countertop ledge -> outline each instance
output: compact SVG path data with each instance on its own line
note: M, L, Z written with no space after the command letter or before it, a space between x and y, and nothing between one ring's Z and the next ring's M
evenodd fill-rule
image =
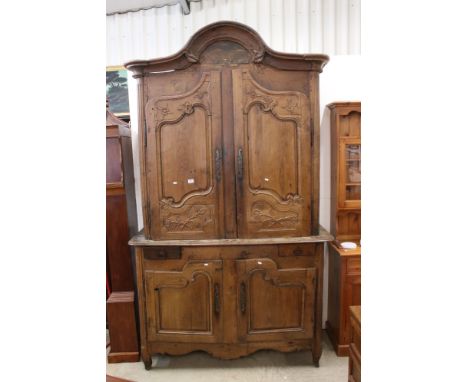
M129 241L129 245L134 246L217 246L240 245L258 245L293 244L308 243L329 242L335 239L333 236L320 225L319 231L319 235L314 236L271 238L246 238L224 239L184 240L186 239L174 240L152 240L146 239L141 231Z

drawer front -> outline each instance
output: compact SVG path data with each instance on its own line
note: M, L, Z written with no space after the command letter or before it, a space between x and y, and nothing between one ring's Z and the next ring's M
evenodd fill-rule
M347 258L347 273L350 274L361 274L361 259L362 258L358 257Z
M310 244L298 244L294 245L279 245L279 257L292 257L309 256L313 256L317 254L318 245Z
M164 247L148 247L144 249L144 256L145 260L158 260L177 259L181 259L181 247L177 246L168 246Z

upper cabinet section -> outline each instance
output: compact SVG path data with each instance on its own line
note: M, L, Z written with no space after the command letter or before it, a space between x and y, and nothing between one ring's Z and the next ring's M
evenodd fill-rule
M267 47L257 33L247 26L231 22L220 22L207 26L196 33L179 53L169 57L146 61L135 61L125 64L139 82L139 124L142 191L145 236L150 239L197 239L305 236L318 234L319 164L319 110L318 75L328 60L326 55L303 55L279 53Z

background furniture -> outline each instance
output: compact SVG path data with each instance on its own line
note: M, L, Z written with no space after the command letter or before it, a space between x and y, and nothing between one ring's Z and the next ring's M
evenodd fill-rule
M350 325L351 336L349 348L349 373L348 382L361 382L361 306L352 306L348 309L350 310L350 315L351 327Z
M136 247L136 267L139 297L141 352L146 369L151 367L151 353L182 354L200 349L224 359L236 358L263 349L287 351L311 349L314 363L318 366L321 350L321 329L324 243L333 238L318 225L319 178L319 99L318 76L328 59L326 55L294 55L272 51L251 28L233 22L218 22L198 31L180 52L162 59L126 63L138 81L140 116L139 124L144 234L134 237L130 243Z
M338 356L348 355L349 332L349 305L361 305L361 254L360 239L361 213L360 209L361 181L361 146L360 142L361 130L360 125L361 107L360 102L336 102L326 106L330 109L331 127L331 232L337 238L329 246L328 317L326 324L327 332ZM340 243L345 241L357 243L357 249L343 249Z
M116 117L107 108L106 113L106 251L107 266L111 292L106 304L110 343L110 352L108 356L108 362L135 362L139 360L138 342L135 313L134 290L134 279L132 267L131 250L128 244L128 239L137 232L136 206L134 188L133 165L130 130L127 124Z

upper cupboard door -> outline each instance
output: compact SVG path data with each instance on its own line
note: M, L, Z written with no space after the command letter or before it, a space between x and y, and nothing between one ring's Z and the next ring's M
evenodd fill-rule
M219 72L203 72L197 84L189 91L182 94L177 94L175 81L168 81L168 87L174 86L170 93L176 95L153 97L148 100L145 109L147 139L146 156L146 188L149 204L146 208L149 218L151 239L196 239L217 238L223 236L222 199L222 157L220 112L221 102Z
M308 99L305 94L295 91L275 91L267 89L259 84L246 69L235 69L233 73L235 148L236 162L237 214L239 237L246 237L306 236L311 234L311 145L310 110Z

